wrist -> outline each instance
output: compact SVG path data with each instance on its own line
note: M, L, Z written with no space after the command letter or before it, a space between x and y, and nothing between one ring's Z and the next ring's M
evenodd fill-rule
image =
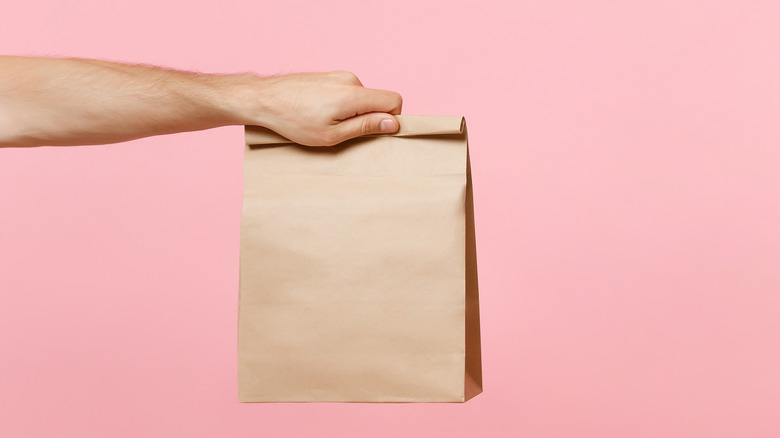
M252 73L245 73L220 77L220 83L217 87L219 91L219 102L217 106L226 119L226 124L237 125L256 125L267 126L270 122L270 106L267 102L268 98L266 94L267 79Z

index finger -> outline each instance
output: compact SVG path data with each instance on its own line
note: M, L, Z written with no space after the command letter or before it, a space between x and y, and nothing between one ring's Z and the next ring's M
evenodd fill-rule
M373 112L383 112L395 115L400 114L402 109L402 98L400 94L392 91L366 88L361 88L352 101L354 111L352 115L357 114L363 114Z

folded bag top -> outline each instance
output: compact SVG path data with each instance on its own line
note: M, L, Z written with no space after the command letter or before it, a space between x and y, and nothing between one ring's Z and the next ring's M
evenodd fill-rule
M397 115L396 117L399 122L399 130L393 134L381 134L376 136L393 136L397 137L414 136L455 135L463 134L465 130L465 118L460 116L413 116ZM295 143L267 128L259 126L245 126L245 138L247 146L260 145L289 144ZM363 136L364 139L375 136Z
M300 174L342 176L352 175L370 177L412 175L426 176L446 174L458 174L465 177L467 146L465 121L463 117L439 116L397 116L400 126L399 131L394 134L372 135L355 138L330 147L312 147L299 145L266 128L250 126L246 127L245 167L250 166L255 173L285 175ZM253 188L245 184L245 189Z
M462 117L397 116L401 126L396 134L359 137L331 147L307 147L296 144L265 128L247 126L244 162L244 198L241 226L238 344L239 402L463 402L482 391L476 261L472 198L465 122Z

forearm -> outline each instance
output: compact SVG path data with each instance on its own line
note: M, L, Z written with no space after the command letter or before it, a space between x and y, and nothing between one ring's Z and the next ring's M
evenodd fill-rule
M252 74L210 75L94 60L8 57L0 56L0 146L76 145L113 143L147 136L205 129L227 125L259 125L267 127L296 142L312 146L331 145L362 135L396 132L400 126L394 116L401 113L402 99L398 93L365 88L354 74L342 71L262 77Z
M225 125L246 123L243 109L236 105L242 101L236 98L249 81L261 79L250 75L208 75L94 60L38 58L0 57L0 145L33 146L113 143L153 135L206 129Z

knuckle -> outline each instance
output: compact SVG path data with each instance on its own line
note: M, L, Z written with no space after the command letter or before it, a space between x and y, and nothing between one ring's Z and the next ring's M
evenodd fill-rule
M370 134L374 132L373 128L373 124L371 119L367 117L365 117L360 123L360 127L359 131L360 135L366 135Z
M355 83L359 83L359 79L358 79L357 75L349 71L343 70L337 70L333 72L333 73L340 78L347 82Z

